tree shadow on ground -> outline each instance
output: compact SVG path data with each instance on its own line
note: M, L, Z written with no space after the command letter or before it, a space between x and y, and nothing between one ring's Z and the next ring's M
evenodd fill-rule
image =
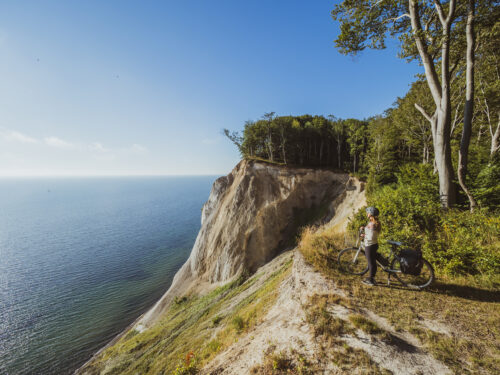
M392 345L396 347L401 351L403 351L409 353L415 353L419 351L417 347L403 339L387 331L386 336L387 336L383 341L388 344Z
M483 302L498 303L500 302L500 291L485 289L469 286L450 283L446 283L436 282L429 287L421 290L410 288L398 282L391 279L391 284L378 282L376 287L383 287L391 289L407 290L409 291L433 293L462 298L473 301Z
M500 291L496 290L483 289L475 287L450 283L445 283L435 282L427 291L433 293L443 294L451 296L458 297L466 299L473 301L485 302L500 303Z

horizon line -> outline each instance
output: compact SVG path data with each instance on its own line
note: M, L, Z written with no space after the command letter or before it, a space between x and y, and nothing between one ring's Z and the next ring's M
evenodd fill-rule
M82 178L95 178L100 177L107 178L130 177L185 177L220 176L227 175L227 173L209 173L205 174L45 174L18 174L0 174L0 179L17 178Z

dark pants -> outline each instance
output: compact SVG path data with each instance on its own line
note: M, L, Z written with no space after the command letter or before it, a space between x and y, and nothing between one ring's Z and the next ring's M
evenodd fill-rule
M378 254L377 252L378 248L378 244L373 244L375 245L366 246L365 249L365 254L368 262L369 272L369 276L372 280L374 278L377 270L377 265L376 261Z

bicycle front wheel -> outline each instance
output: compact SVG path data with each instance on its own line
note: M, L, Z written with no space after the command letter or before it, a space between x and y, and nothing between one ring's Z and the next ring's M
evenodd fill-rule
M434 279L434 271L432 266L427 260L423 259L423 265L420 274L416 276L410 274L406 274L401 271L401 267L399 259L395 258L391 264L391 269L397 279L404 285L411 288L418 289L422 289L427 287L433 283Z
M368 270L368 263L364 251L354 247L341 250L338 256L338 262L341 270L351 274L357 275L361 275L365 274Z

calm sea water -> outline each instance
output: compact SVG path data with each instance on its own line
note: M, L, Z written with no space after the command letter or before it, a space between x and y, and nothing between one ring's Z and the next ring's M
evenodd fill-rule
M168 288L175 273L188 257L200 227L201 207L207 199L215 177L190 177L29 179L0 179L0 374L70 374L124 328L155 303Z

